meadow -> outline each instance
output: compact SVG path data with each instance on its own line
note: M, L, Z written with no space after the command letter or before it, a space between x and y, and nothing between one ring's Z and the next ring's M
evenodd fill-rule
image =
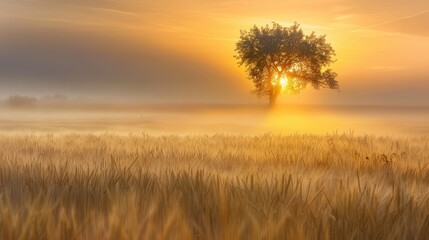
M202 134L186 135L168 134L158 135L139 133L125 135L112 133L99 134L83 133L3 133L0 137L0 239L9 239L426 239L429 235L429 136L403 137L360 135L349 132L324 134L260 134L252 135Z

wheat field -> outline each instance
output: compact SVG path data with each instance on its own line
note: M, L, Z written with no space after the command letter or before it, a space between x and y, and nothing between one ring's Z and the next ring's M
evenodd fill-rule
M125 136L110 134L5 134L0 136L0 239L9 239L427 239L429 235L429 137L401 138L369 136L356 136L351 133L320 135L303 134L281 135L268 134L255 136L195 135L189 136L136 134Z

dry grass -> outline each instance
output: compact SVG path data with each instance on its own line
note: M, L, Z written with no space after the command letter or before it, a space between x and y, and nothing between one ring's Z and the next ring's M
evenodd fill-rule
M416 239L429 237L429 138L398 139L382 137L343 135L311 135L209 136L168 136L132 135L128 136L75 134L71 135L0 135L0 239L9 239Z

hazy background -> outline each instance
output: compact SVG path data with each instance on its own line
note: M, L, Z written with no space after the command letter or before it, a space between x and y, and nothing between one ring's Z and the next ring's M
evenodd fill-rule
M120 101L150 103L256 103L256 98L248 93L253 89L242 68L238 68L233 56L240 29L250 28L253 24L262 25L275 21L288 26L295 21L300 22L306 33L326 34L336 51L338 60L333 67L339 73L340 91L322 90L307 90L298 95L281 97L280 102L299 104L372 105L402 105L429 106L429 67L429 0L390 0L372 1L334 0L322 1L310 0L230 1L188 0L184 1L88 0L65 1L61 0L0 0L0 98L5 99L12 94L41 98L58 94L65 96L69 99L86 99L110 102Z

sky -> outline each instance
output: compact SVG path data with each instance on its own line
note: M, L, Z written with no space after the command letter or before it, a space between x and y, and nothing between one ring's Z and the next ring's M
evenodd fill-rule
M308 0L186 0L182 1L172 0L149 1L145 0L0 0L0 97L5 98L10 95L42 96L60 94L76 98L98 99L104 101L129 101L161 103L253 103L261 101L251 94L252 84L247 78L244 68L237 65L237 60L233 58L235 45L242 29L248 29L254 25L261 26L275 21L285 26L298 22L307 34L313 31L319 35L324 35L336 51L336 63L331 66L338 74L340 90L313 90L309 88L297 95L282 96L279 101L283 103L353 105L429 105L429 0L328 0L324 1Z

